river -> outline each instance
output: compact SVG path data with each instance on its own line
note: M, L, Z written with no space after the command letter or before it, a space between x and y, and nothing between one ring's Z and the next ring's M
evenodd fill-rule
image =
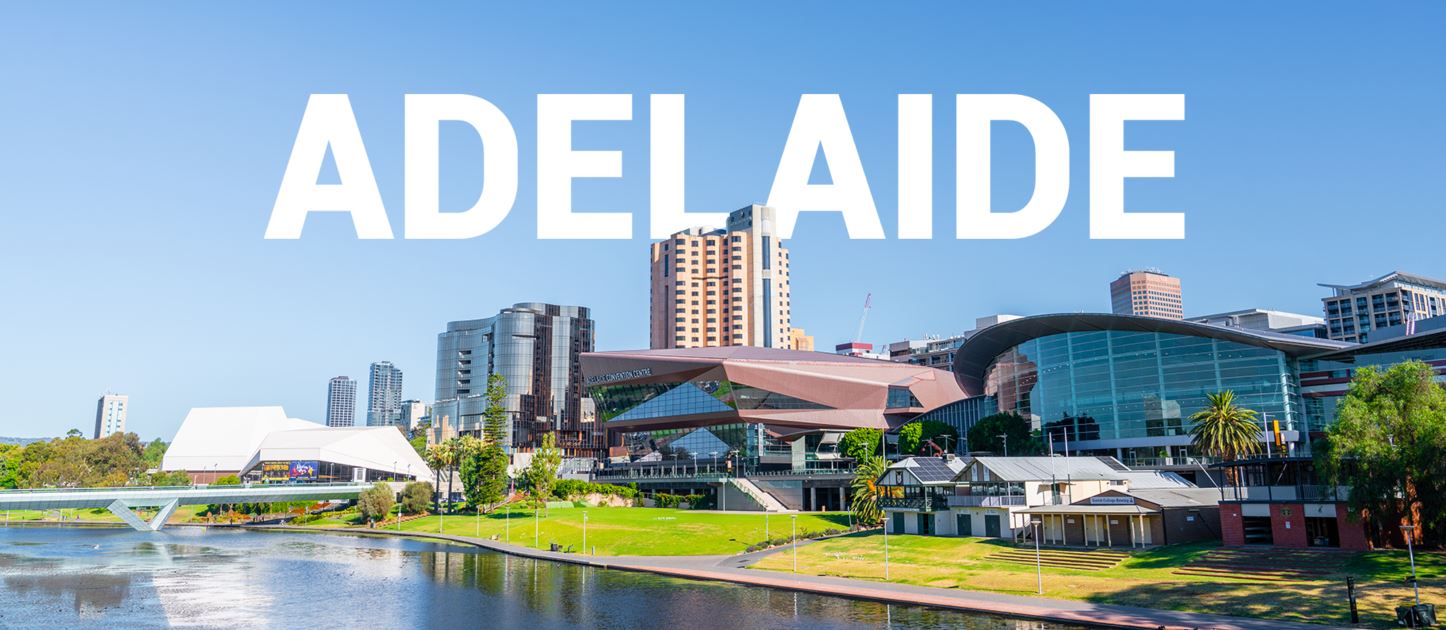
M409 539L176 527L153 533L114 528L63 528L15 527L0 530L0 627L9 628L245 628L355 627L388 628L480 627L537 630L569 628L671 628L744 630L758 628L868 628L1065 629L1074 627L725 584L685 580L518 558L489 551Z

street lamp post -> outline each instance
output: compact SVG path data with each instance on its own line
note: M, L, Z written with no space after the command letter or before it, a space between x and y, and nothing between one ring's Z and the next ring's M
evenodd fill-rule
M797 573L797 548L796 525L796 514L791 514L791 530L792 528L791 538L793 561L793 572Z
M587 533L588 515L586 511L583 511L583 519L582 547L583 553L587 553Z
M1408 555L1410 559L1411 572L1411 576L1410 580L1413 586L1416 606L1421 604L1415 563L1414 562L1413 542L1410 534L1415 527L1411 525L1401 525L1408 547Z
M884 577L887 582L889 579L889 552L888 535L890 523L890 518L891 514L887 512L883 512L883 517L884 521L883 526L884 556Z
M1007 443L1008 435L1006 434L999 434L998 437L1002 438L1002 442L1004 454L1005 457L1008 457Z
M1031 522L1034 528L1034 539L1036 551L1037 587L1039 594L1043 595L1042 582L1042 565L1040 547L1040 526L1042 521L1034 518Z

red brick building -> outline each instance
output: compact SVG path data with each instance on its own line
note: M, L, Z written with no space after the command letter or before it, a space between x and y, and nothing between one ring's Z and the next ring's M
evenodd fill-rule
M1225 470L1225 478L1235 480L1225 490L1220 506L1221 539L1226 546L1265 545L1289 548L1332 548L1365 551L1369 546L1363 522L1347 508L1349 488L1326 485L1317 477L1313 460L1303 457L1262 457L1216 465Z

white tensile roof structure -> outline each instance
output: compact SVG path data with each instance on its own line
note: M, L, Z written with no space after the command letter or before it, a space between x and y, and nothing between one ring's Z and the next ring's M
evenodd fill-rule
M298 460L323 461L371 470L395 472L430 480L431 474L425 462L400 432L391 426L333 428L320 426L313 428L279 431L267 435L242 470L249 470L264 461L291 461Z
M190 410L164 456L161 468L167 471L214 472L243 473L263 461L312 460L409 475L422 480L431 480L431 474L425 463L400 432L392 426L332 428L313 422L288 417L281 406L194 408Z

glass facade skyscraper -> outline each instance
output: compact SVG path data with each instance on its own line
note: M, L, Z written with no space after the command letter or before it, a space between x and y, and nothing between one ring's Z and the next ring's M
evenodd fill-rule
M505 406L512 419L508 426L506 444L512 449L531 450L540 444L542 434L555 433L558 446L569 456L598 456L606 447L604 431L595 429L591 401L585 398L579 363L580 354L594 350L594 324L587 307L534 303L519 303L490 318L450 322L446 331L438 335L436 398L432 412L434 429L445 423L462 434L480 432L488 379L494 373L505 378Z
M367 426L401 425L401 405L403 378L402 371L388 361L380 361L370 365L367 418Z
M328 397L326 417L326 425L330 427L350 427L355 425L355 413L356 381L344 376L338 376L331 379L328 386Z

